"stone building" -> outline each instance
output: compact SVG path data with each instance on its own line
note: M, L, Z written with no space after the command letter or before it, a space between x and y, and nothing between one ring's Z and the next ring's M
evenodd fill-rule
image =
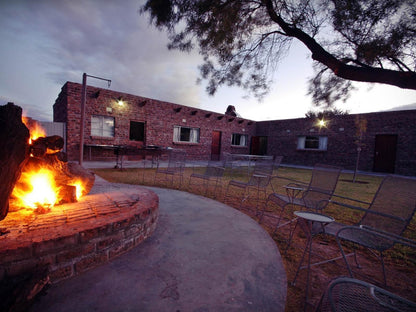
M235 154L280 155L284 156L283 163L288 164L312 166L316 163L337 165L350 170L355 169L359 149L359 170L396 173L406 175L416 175L416 110L383 112L335 116L319 126L316 119L306 118L257 122L240 117L231 105L224 114L217 113L177 104L142 97L110 90L88 86L86 100L84 143L84 159L101 159L114 156L114 146L127 146L140 148L154 146L185 149L188 159L201 160L220 159L224 152ZM81 84L68 82L63 87L54 105L54 122L66 122L67 152L70 160L78 160L80 146Z

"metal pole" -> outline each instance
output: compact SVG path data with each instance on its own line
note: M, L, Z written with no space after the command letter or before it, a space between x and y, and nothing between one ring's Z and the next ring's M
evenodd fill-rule
M79 159L79 163L82 167L83 162L84 144L84 137L85 117L85 112L86 92L86 88L87 74L83 73L82 91L81 98L81 109L80 130L80 144L79 151L80 149Z
M79 152L80 150L79 159L79 163L82 167L83 162L84 144L85 117L86 95L87 84L86 86L87 79L87 76L93 78L107 81L108 85L109 88L111 84L111 80L99 77L88 75L85 73L83 73L82 89L81 100L81 109L80 130L80 143Z

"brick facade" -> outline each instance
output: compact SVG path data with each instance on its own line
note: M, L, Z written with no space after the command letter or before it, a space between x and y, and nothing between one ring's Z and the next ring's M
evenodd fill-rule
M231 145L231 138L233 133L242 134L247 134L249 139L254 135L255 127L254 121L171 103L156 100L105 89L87 86L85 119L86 123L84 141L86 145L126 145L139 147L152 145L184 149L189 159L195 159L206 160L210 159L211 153L212 131L221 131L221 152L249 154L249 146L243 147ZM79 155L81 105L81 95L82 85L77 83L67 82L63 87L54 105L54 122L67 122L67 152L69 160L77 160ZM113 138L91 137L91 118L93 114L103 116L110 116L115 118L115 134ZM173 126L192 127L200 128L200 143L173 143ZM145 122L145 142L129 141L130 121ZM116 104L119 97L124 101L123 107ZM106 150L100 150L101 156L105 156ZM87 155L88 151L84 149L84 159ZM113 151L107 151L109 157Z
M123 188L105 193L94 194L81 198L79 202L60 205L59 209L43 214L26 214L23 219L21 211L13 211L9 213L2 223L9 231L0 242L0 279L6 278L17 279L30 273L38 272L44 268L48 268L48 275L52 283L75 276L87 270L107 262L140 244L153 234L156 228L159 217L159 200L157 195L152 191L142 188Z
M416 110L400 111L369 113L357 115L341 115L330 119L325 127L320 128L314 119L303 118L297 119L256 122L256 136L268 136L268 154L275 155L280 154L284 156L284 163L313 166L316 162L340 166L345 169L353 170L356 164L357 156L357 129L356 118L366 119L367 125L366 130L362 136L362 144L359 163L359 170L368 171L384 171L376 167L375 158L377 153L376 146L376 138L384 135L397 137L397 145L395 150L394 173L405 175L416 175ZM323 151L315 150L302 150L297 148L298 137L307 135L314 136L328 136L327 150ZM389 146L392 150L394 154L394 146Z
M356 115L337 116L328 121L326 127L319 128L316 124L316 120L305 118L254 122L246 119L156 100L100 88L87 86L85 145L127 145L134 146L153 145L185 149L188 159L207 160L211 158L212 131L221 131L221 153L227 152L235 154L249 154L255 148L250 145L252 137L266 137L267 147L263 148L267 155L282 155L286 164L313 166L316 162L341 166L345 169L354 170L357 157L357 134ZM362 137L362 149L360 155L359 170L370 171L385 171L376 164L376 140L384 135L397 137L397 143L392 162L393 168L390 172L406 175L416 175L416 110L360 114L360 118L365 119L367 123L367 128ZM81 83L66 82L54 105L54 121L67 122L67 151L70 160L78 160L79 154ZM113 138L91 137L91 118L92 114L115 117L115 134ZM195 127L200 129L200 143L173 143L173 126ZM327 136L327 150L298 149L298 136ZM130 121L145 122L145 138L143 142L129 141ZM232 146L231 139L233 133L248 135L248 147ZM93 150L93 156L114 156L114 151ZM126 105L118 106L117 101L120 97ZM84 150L84 159L89 151Z

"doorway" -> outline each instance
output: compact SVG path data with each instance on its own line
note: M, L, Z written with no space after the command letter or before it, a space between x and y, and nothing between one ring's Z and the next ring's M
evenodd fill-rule
M267 137L265 136L253 136L251 140L251 154L254 155L266 155L267 153Z
M211 160L218 161L220 160L221 148L221 131L213 131L212 134L211 154Z
M395 165L397 145L398 135L384 134L382 135L376 135L375 142L374 164L373 171L377 172L394 173L395 169Z

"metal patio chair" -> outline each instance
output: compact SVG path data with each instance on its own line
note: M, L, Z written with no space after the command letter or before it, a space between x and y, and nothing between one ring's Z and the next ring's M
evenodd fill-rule
M275 193L270 194L267 200L264 208L259 217L259 223L261 224L266 217L276 221L274 227L273 236L279 228L295 221L297 219L289 218L285 223L281 224L280 223L287 208L290 207L297 206L301 208L313 210L319 212L325 208L329 202L335 190L341 170L341 168L322 164L316 164L313 169L311 178L309 184L293 182L283 187L286 189L286 195ZM271 209L267 210L269 206L278 207L277 214L276 211Z
M409 311L416 311L416 303L415 303L374 285L360 280L346 277L339 277L330 282L326 290L320 300L317 307L316 312L341 312L345 311L368 312L396 312L400 311L404 312Z
M180 189L183 181L183 173L185 168L186 158L186 151L172 149L168 154L168 160L167 167L161 166L162 162L158 161L156 170L154 178L154 184L159 176L160 181L168 182L170 177L172 187L173 185L175 176L179 176L179 187Z
M413 241L401 236L406 229L413 217L416 207L416 179L393 175L385 176L367 209L331 200L332 203L348 208L364 212L360 221L354 225L347 225L337 222L333 222L324 227L324 233L335 236L337 242L348 270L351 277L353 277L353 273L346 257L347 257L342 246L342 241L347 241L366 248L372 251L377 256L381 263L383 276L384 285L386 285L386 274L384 262L383 253L398 243L416 248L416 243ZM356 255L356 251L354 247L353 253L356 264L359 267Z
M225 195L224 199L225 203L232 195L230 192L230 189L237 188L242 190L242 197L240 201L240 208L241 210L244 201L247 200L250 195L250 192L256 192L256 215L258 212L258 206L260 198L260 192L264 193L264 197L268 196L267 195L267 188L272 178L273 171L276 167L276 163L271 159L259 159L255 161L253 170L247 182L235 180L231 180L228 184Z
M215 182L214 191L214 197L216 196L216 192L217 188L221 183L224 174L225 168L224 162L222 164L217 161L209 161L206 168L205 168L204 172L200 173L195 172L190 175L189 184L189 188L191 188L191 185L202 186L204 190L204 196L206 196L208 192L209 186L211 181ZM202 181L199 183L196 181Z

